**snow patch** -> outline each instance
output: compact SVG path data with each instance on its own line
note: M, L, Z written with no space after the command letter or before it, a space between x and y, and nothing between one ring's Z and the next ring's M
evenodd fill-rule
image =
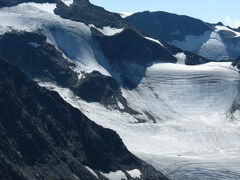
M207 31L202 35L201 36L189 35L185 36L185 39L181 41L177 40L175 40L171 42L168 42L171 44L177 46L177 47L182 49L185 50L193 52L198 53L199 50L204 42L208 41L211 33L211 31Z
M2 35L9 31L10 31L12 30L8 27L0 25L0 35Z
M134 14L133 12L119 12L118 14L123 18L125 18Z
M68 6L71 6L69 5L73 4L73 0L62 0L62 2Z
M165 46L158 40L148 37L143 37L146 39L154 42L162 46L163 47Z
M123 28L119 29L115 28L111 28L110 26L103 27L102 29L100 28L98 28L91 24L90 26L89 24L89 27L93 27L97 29L99 31L106 36L112 36L120 33L125 29Z
M22 3L25 4L30 5L43 11L47 12L51 14L54 14L54 9L56 9L56 4L54 3L37 3L31 2L29 3Z
M185 64L186 59L186 55L182 52L181 53L177 53L177 54L173 56L177 58L177 63L180 64Z
M119 170L115 172L106 173L102 173L101 171L101 174L110 180L127 180L127 178L125 174L125 173L120 170Z
M217 25L219 26L215 26L215 32L227 31L233 34L234 35L236 35L233 37L240 37L240 32L235 31L225 26L221 26Z
M121 102L117 101L119 107L122 111L124 108L124 107Z
M136 169L134 169L126 172L133 178L141 178L141 174L140 170Z
M91 175L92 174L97 178L99 178L97 174L90 168L87 166L84 167L87 169L90 173L91 171Z

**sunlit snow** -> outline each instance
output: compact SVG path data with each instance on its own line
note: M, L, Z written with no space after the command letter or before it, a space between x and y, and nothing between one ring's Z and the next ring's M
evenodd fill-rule
M149 37L145 37L145 39L152 41L162 46L164 46L160 41Z
M141 174L140 170L136 169L132 169L134 170L130 170L126 172L133 178L141 178Z
M92 169L87 166L84 167L87 169L90 173L91 171L91 175L92 173L97 179L98 177L98 176Z
M118 14L123 18L125 18L132 15L133 14L135 13L131 12L119 12Z
M121 89L129 107L140 113L134 115L107 108L98 103L88 103L75 96L69 89L62 88L53 83L39 82L39 84L57 92L69 103L78 108L92 120L105 127L115 130L120 136L130 151L148 162L172 179L240 179L240 160L239 156L240 150L240 120L238 111L231 115L230 111L232 106L239 94L239 74L237 69L231 66L231 63L211 63L195 66L188 66L181 64L159 63L147 68L145 75L136 89L131 90ZM100 64L107 63L104 56L91 37L90 28L84 24L65 19L53 14L53 7L48 10L32 4L26 3L14 7L2 8L0 12L0 32L4 33L10 29L30 31L40 30L46 34L49 42L56 46L68 60L75 62L77 66L74 70L79 73L79 78L83 77L82 73L89 72L96 70L106 75L110 75ZM216 57L227 55L217 32L209 32L197 37L189 35L185 40L178 43L190 48L191 39L204 55L211 57L217 47L222 51ZM118 176L126 176L123 172L116 171ZM184 54L176 56L184 60ZM149 119L149 114L156 120L154 121ZM147 123L138 123L145 119ZM119 109L123 108L119 101Z
M215 29L216 32L222 31L226 31L231 33L231 35L232 33L234 37L240 37L240 32L235 31L225 26L215 26L216 31ZM230 37L230 34L229 35Z
M36 3L30 2L32 3L22 3L26 5L27 5L27 4L42 10L43 11L45 11L49 13L54 14L54 9L56 8L56 4L46 3Z
M232 120L229 113L233 103L238 95L239 79L238 71L228 63L211 63L195 66L189 66L178 64L160 63L152 66L147 69L146 76L135 90L130 91L126 90L122 90L130 107L142 114L138 115L133 115L115 110L107 109L103 106L97 103L87 103L73 95L68 89L60 88L53 84L40 83L40 85L47 87L58 92L65 100L81 110L91 119L103 126L117 131L130 151L144 159L171 178L180 180L185 179L215 179L240 178L239 160L240 147L239 143L240 137L240 119ZM157 123L133 123L140 119L148 119L145 112L150 113L155 119ZM231 174L225 172L231 172Z
M71 6L69 5L73 4L73 0L62 0L62 2L68 6Z
M178 53L175 55L173 56L177 58L177 63L180 64L185 64L185 63L187 56L182 52L183 53Z
M100 173L103 175L108 179L111 180L127 180L127 178L125 174L121 171L119 169L119 171L107 173Z
M184 40L175 40L169 43L178 47L184 50L191 51L211 60L219 61L220 60L228 60L234 58L235 58L239 55L240 47L240 43L238 39L240 36L240 32L235 31L225 26L221 26L217 25L212 31L207 31L205 32L201 35L197 36L189 34L190 35L186 35Z
M78 72L85 71L85 73L89 73L95 70L100 72L105 75L110 76L110 75L103 67L98 64L105 59L101 52L95 45L92 40L91 33L89 27L82 23L64 19L50 12L57 6L55 4L43 3L45 4L33 3L24 3L17 6L12 7L8 8L2 8L0 12L0 23L1 21L0 31L4 33L12 29L23 31L35 31L40 30L44 32L47 36L49 42L56 46L60 51L62 51L65 57L75 61L77 66L74 71ZM83 75L79 74L79 78Z
M106 36L112 36L120 33L125 29L123 28L119 29L110 27L111 26L107 26L102 28L98 28L91 24L91 25L88 26L93 27L95 28L99 31Z

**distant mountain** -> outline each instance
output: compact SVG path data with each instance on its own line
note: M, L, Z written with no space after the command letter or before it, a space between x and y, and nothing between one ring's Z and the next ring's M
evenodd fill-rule
M136 13L130 16L126 17L126 20L131 24L132 24L149 36L153 37L153 38L162 40L168 42L175 41L173 40L178 40L180 41L185 40L185 36L190 35L199 36L203 34L204 32L209 31L212 29L208 24L203 22L203 21L183 15L172 14L170 13L164 12L158 11L160 12L153 12L146 11L142 12Z
M197 19L187 16L173 14L165 12L151 12L148 11L144 12L139 12L125 18L129 23L137 27L141 31L148 36L160 40L162 40L168 43L176 46L182 49L196 53L208 59L217 61L222 60L227 60L235 58L240 55L239 51L240 47L240 33L237 31L223 25L222 23L214 24L207 23Z
M125 172L128 170L140 169L142 179L165 179L162 175L146 164L128 152L127 148L123 145L122 141L116 133L108 129L104 129L91 121L78 110L68 104L56 93L40 87L35 83L31 81L22 73L17 69L12 67L2 59L0 59L0 126L1 132L0 137L1 141L0 150L1 157L0 166L0 179L84 179L107 179L99 172L106 173L113 171L122 170L129 177L131 176ZM86 166L92 168L95 172L90 172Z

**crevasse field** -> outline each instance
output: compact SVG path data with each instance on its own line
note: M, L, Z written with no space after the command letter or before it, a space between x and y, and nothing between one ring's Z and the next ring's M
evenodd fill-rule
M239 76L235 69L230 66L230 63L209 63L209 64L197 66L190 66L171 64L156 64L147 69L146 76L142 81L138 88L132 91L123 90L124 94L128 101L131 107L139 112L149 112L157 122L155 123L149 122L140 124L136 124L136 118L149 119L145 117L135 117L128 114L117 111L107 109L96 103L87 103L74 96L69 90L47 83L39 83L42 85L59 92L65 100L81 110L90 118L99 124L117 131L131 152L145 160L160 170L170 178L175 179L240 179L240 160L239 155L240 149L239 142L240 138L239 123L239 112L236 112L233 118L229 112L235 100L238 96Z
M134 115L107 108L98 103L88 103L75 96L69 89L62 88L53 83L45 82L39 82L40 85L56 91L68 102L79 109L91 119L102 126L113 129L119 134L130 151L139 157L145 160L161 171L170 178L180 180L195 179L240 179L240 112L230 113L233 105L239 97L239 84L240 77L237 69L231 66L229 62L213 62L208 64L193 66L188 66L180 64L160 63L154 64L146 70L145 76L141 81L137 88L133 90L122 89L123 96L126 98L130 107L140 114ZM91 33L88 26L81 23L73 22L69 20L65 20L53 14L54 6L47 4L45 8L34 3L29 3L10 8L3 8L0 12L0 20L2 25L0 29L2 33L12 29L32 31L40 29L47 35L48 41L56 46L65 56L68 60L73 61L77 64L76 72L79 72L79 78L83 78L81 72L89 72L97 70L106 75L111 76L103 67L99 65L99 61L108 61L104 57L99 49L94 44L91 38ZM144 123L137 123L139 119L147 121ZM123 107L119 101L119 109ZM110 34L114 34L112 29ZM114 30L118 32L121 30Z

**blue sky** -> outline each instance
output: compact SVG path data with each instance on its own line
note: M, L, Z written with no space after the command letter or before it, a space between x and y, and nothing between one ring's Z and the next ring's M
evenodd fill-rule
M211 23L215 23L220 21L227 25L238 27L240 26L240 0L181 0L90 0L93 4L98 5L103 7L107 10L117 12L135 12L147 10L154 11L165 11L174 13L179 14L187 15L198 18Z

